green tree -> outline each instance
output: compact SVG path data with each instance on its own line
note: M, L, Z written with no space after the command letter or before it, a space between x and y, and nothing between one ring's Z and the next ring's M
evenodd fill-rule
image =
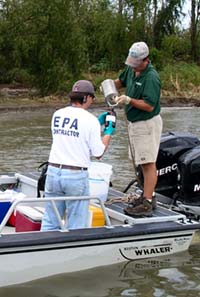
M15 1L5 1L4 12L7 11L6 18L6 35L9 34L9 39L12 45L12 56L13 68L20 68L25 69L33 77L33 81L45 94L49 91L54 91L59 88L59 82L75 77L79 75L86 60L86 56L84 42L84 36L76 16L78 14L76 2L71 0L26 0L20 1L16 5ZM3 40L7 47L8 43Z
M168 36L176 33L177 23L177 22L182 14L183 1L181 0L165 0L167 1L162 1L162 5L160 10L159 10L155 21L153 30L154 34L153 33L154 39L154 44L157 48L161 48L161 43L164 36Z
M88 70L99 72L113 70L118 70L123 66L129 48L134 41L145 40L152 49L152 58L161 70L164 63L177 59L189 60L189 56L193 55L193 59L197 62L199 54L199 0L192 1L191 12L191 25L190 32L181 32L178 23L182 13L183 0L63 0L0 0L0 82L10 82L15 81L32 84L41 90L42 94L47 94L67 87L77 78L83 77ZM167 59L162 62L160 58L163 51L168 53ZM192 45L192 51L189 53L189 41ZM186 44L188 50L183 52Z
M198 37L199 39L199 29L200 21L199 23L200 13L200 1L198 0L191 0L191 24L190 28L191 44L191 55L194 62L200 61L199 56L200 52L200 48L198 44L199 42Z

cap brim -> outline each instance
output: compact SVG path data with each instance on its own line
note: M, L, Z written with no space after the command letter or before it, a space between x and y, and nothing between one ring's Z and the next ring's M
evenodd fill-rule
M139 60L134 58L130 56L128 56L125 62L125 64L134 68L138 67L141 63L142 65L142 61L144 60Z

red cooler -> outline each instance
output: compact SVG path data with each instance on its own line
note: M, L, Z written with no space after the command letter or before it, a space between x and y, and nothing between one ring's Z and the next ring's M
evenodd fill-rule
M40 207L20 206L18 206L16 211L15 224L15 228L16 232L36 231L39 231L41 227L41 222L43 214L43 209Z

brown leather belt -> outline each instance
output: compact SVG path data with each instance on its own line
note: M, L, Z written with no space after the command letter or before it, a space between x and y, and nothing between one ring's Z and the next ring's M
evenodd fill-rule
M73 166L69 165L65 165L53 163L49 162L48 164L51 166L62 169L78 170L86 170L89 168L83 167Z

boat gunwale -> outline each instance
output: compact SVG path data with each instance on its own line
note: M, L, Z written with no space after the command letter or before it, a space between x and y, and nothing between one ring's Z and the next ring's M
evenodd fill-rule
M200 229L200 224L182 224L174 222L168 222L160 224L161 226L155 223L149 223L136 225L132 226L128 225L120 226L116 226L112 228L102 227L72 230L67 232L56 231L38 232L36 231L11 234L3 234L0 238L0 249L11 248L25 247L32 246L42 246L56 244L75 243L80 244L84 242L101 241L107 243L109 240L113 242L118 239L130 240L130 237L143 236L150 237L155 236L164 237L169 237L173 236L177 233L181 232L182 233L186 232L187 234L191 232L191 234ZM146 240L144 237L141 239ZM137 241L137 238L134 239Z

